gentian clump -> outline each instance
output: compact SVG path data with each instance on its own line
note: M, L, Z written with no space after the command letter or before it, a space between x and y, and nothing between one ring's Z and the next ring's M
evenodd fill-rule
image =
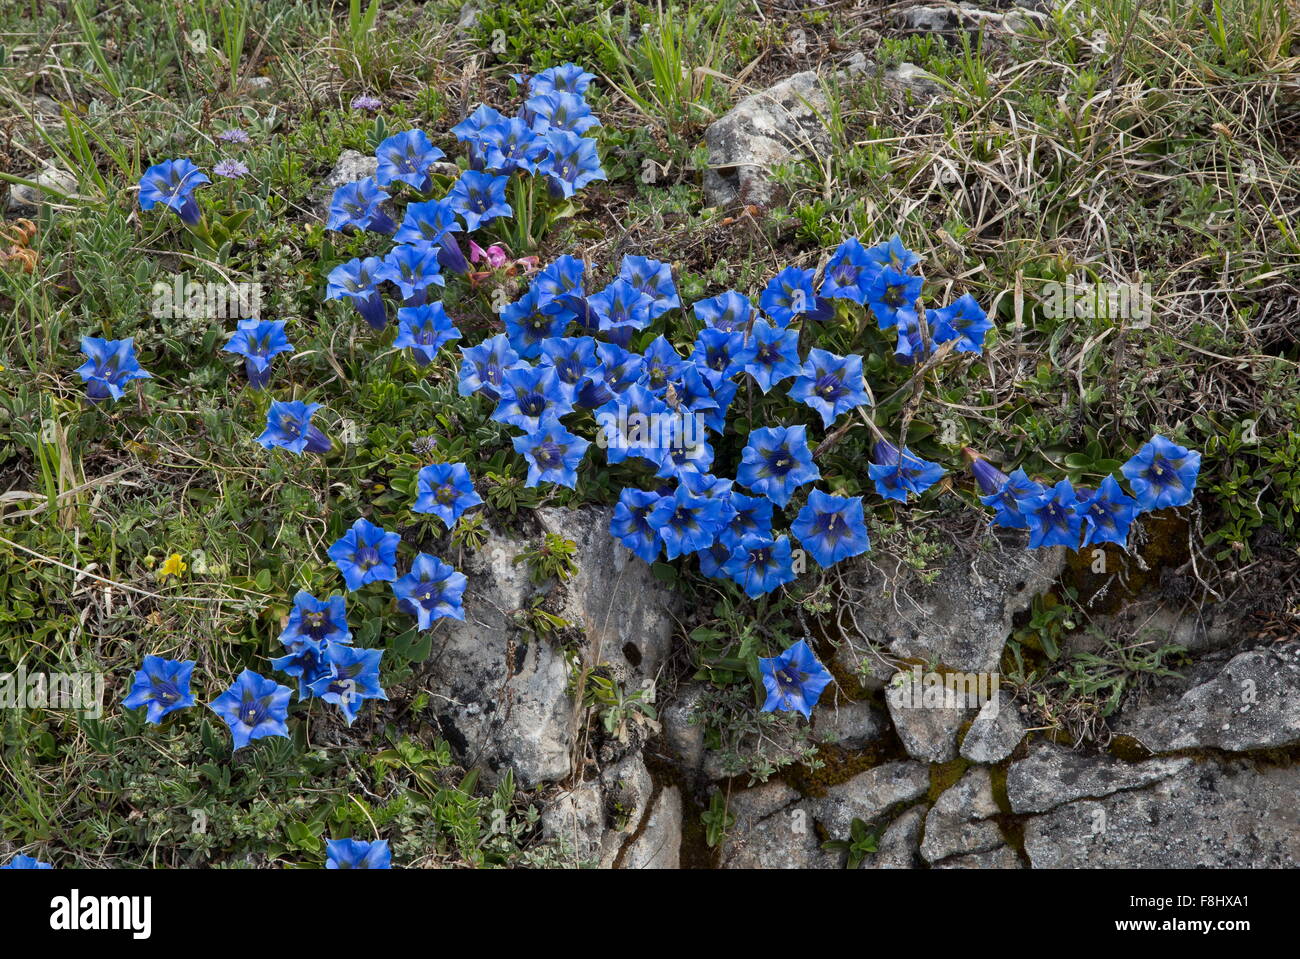
M499 399L505 371L521 366L519 355L511 346L505 334L499 334L473 347L460 347L463 358L459 373L458 393L464 396L479 393L495 403Z
M833 677L817 659L805 640L800 639L777 657L759 658L759 666L767 697L762 709L766 712L787 710L799 712L810 719L812 710L826 686L833 682Z
M146 718L148 723L157 724L169 713L194 705L195 698L190 689L191 677L195 664L195 660L177 661L153 655L148 655L143 658L142 667L135 674L131 690L121 704L126 708L134 709L144 706L148 707Z
M109 340L92 337L81 337L81 352L89 358L77 371L87 386L87 397L95 403L110 398L114 400L121 399L124 394L123 384L136 379L151 378L151 374L141 368L134 352L133 337L117 340Z
M595 180L602 180L607 178L601 165L595 141L564 130L550 130L545 135L551 154L539 169L539 173L547 175L550 193L555 197L571 198L576 192Z
M625 255L617 277L627 282L650 298L649 317L651 322L670 310L680 307L681 303L669 264L643 256Z
M906 274L891 266L886 266L877 273L868 288L866 295L868 304L876 317L880 329L884 330L895 326L899 321L899 311L906 310L915 318L914 305L922 290L923 278Z
M445 618L464 620L463 594L467 584L467 577L436 557L421 552L416 558L409 573L396 581L392 587L399 608L417 618L418 629L429 629L437 619Z
M533 359L540 355L543 340L561 336L568 324L567 318L546 308L555 297L546 298L535 282L523 296L503 309L501 315L510 345L520 358Z
M832 256L825 269L820 295L830 299L840 298L863 305L866 301L868 289L880 267L872 261L867 252L856 238L850 238L841 243Z
M542 420L549 415L560 418L573 410L573 390L561 382L553 366L528 367L524 366L507 370L503 375L500 400L491 417L495 421L507 423L531 433L537 430Z
M300 702L312 696L312 685L322 679L330 675L330 668L327 661L329 644L310 639L301 639L294 642L286 655L270 660L270 664L273 668L298 679L298 694Z
M358 519L344 535L330 547L327 553L344 577L348 591L356 590L369 583L380 581L394 581L397 577L395 563L400 536L375 525L364 519Z
M280 639L285 648L293 649L298 642L313 641L323 643L351 643L351 636L346 617L346 604L343 596L332 596L324 600L319 600L306 591L298 591L294 597L294 605Z
M246 668L229 688L208 706L229 725L233 738L233 749L238 750L254 740L270 736L289 736L286 721L292 690Z
M725 503L722 499L694 495L685 485L679 485L673 496L662 496L649 515L650 526L658 531L666 551L665 555L670 560L682 555L704 549L711 545L724 524Z

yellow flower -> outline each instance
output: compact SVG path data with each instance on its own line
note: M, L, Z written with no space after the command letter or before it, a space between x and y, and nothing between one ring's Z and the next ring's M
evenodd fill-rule
M188 568L181 555L177 553L172 553L165 561L162 567L158 570L157 575L160 580L164 580L169 576L175 576L179 578Z

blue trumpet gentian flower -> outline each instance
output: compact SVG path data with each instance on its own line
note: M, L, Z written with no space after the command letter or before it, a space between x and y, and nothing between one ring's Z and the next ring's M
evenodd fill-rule
M557 419L573 411L574 396L573 389L561 382L554 366L540 365L536 367L516 367L505 372L500 390L501 398L491 416L493 420L516 426L527 432L534 432L548 413Z
M421 193L427 193L431 186L429 168L435 162L445 157L444 152L430 142L427 136L420 130L409 130L391 136L382 141L374 152L379 161L375 178L379 186L386 186L394 182L405 182Z
M87 385L87 397L95 403L110 398L114 400L120 399L124 396L123 384L137 379L151 378L151 374L141 368L134 351L133 336L118 341L92 337L81 337L81 352L89 358L76 371Z
M270 736L288 736L287 718L291 689L246 668L228 689L209 704L209 708L224 720L231 730L234 750L241 749L254 740Z
M875 316L881 330L889 329L899 323L899 310L907 310L915 318L914 303L920 295L924 280L920 277L906 274L890 266L886 266L877 273L867 289L867 302Z
M625 254L617 277L626 281L650 298L649 315L651 322L670 310L682 306L669 264L643 256Z
M473 347L461 347L462 361L459 373L458 392L463 396L479 393L495 403L499 399L504 373L520 364L519 354L512 348L505 334L498 334Z
M378 840L371 842L353 839L326 840L327 852L326 869L391 869L391 854L387 840Z
M709 327L727 331L742 330L748 326L753 312L753 307L749 298L734 290L730 290L712 298L698 301L692 307L696 318Z
M742 464L737 471L737 481L747 487L766 496L778 506L785 506L798 486L820 479L820 472L814 464L807 440L806 427L798 425L786 427L766 427L752 430L742 454Z
M320 643L351 643L351 636L346 617L346 604L343 596L332 596L324 600L319 600L306 591L298 591L294 597L294 604L285 628L279 637L282 644L291 651L299 642L312 641Z
M476 491L466 463L444 463L425 466L417 473L417 495L412 508L413 512L436 515L450 530L467 510L482 504L483 500Z
M441 303L433 303L420 306L400 308L397 312L399 331L393 343L395 349L408 348L412 350L417 365L422 367L427 365L435 359L439 350L444 344L461 338L461 333L454 325Z
M800 364L798 354L799 334L797 330L790 330L775 326L760 318L755 320L750 330L750 342L753 353L744 368L766 394L775 384L800 373Z
M149 211L160 203L177 213L184 223L191 226L198 224L200 219L200 210L192 192L200 185L210 183L210 178L200 171L190 160L182 158L165 161L148 168L141 178L139 185L139 201L142 210Z
M649 519L650 525L657 530L664 544L666 557L671 560L681 555L698 551L709 547L724 525L725 503L723 499L694 495L685 485L679 485L673 496L664 496L651 511Z
M644 561L650 564L656 560L662 548L657 528L650 522L650 516L663 497L656 493L625 486L621 492L610 523L610 534Z
M379 257L354 258L334 268L328 275L326 299L333 300L348 299L366 322L372 329L381 330L387 325L387 312L377 285L383 280L384 264Z
M891 442L880 440L874 446L874 462L868 466L868 473L877 491L883 498L906 502L909 493L919 495L939 480L946 472L941 465L921 459L906 448L901 451Z
M833 315L833 304L828 300L816 294L813 287L814 270L805 270L792 266L784 269L769 282L760 296L759 306L777 324L783 327L789 326L794 319L804 316L811 320L824 320Z
M149 723L156 724L169 713L194 705L195 698L190 689L192 674L195 664L194 660L176 661L153 655L148 655L143 658L142 666L135 674L131 690L122 703L124 707L134 709L144 706L148 707L146 718Z
M865 304L869 285L881 267L872 261L867 252L856 238L848 238L838 247L825 268L823 282L820 292L823 297L847 299L859 304Z
M43 862L32 857L21 854L15 854L4 866L0 866L0 870L51 870L54 868L52 864Z
M245 370L249 385L254 389L263 389L269 384L272 358L280 353L292 352L293 348L285 333L285 322L251 318L239 321L237 329L226 342L222 351L245 356Z
M463 218L467 230L473 231L482 224L500 217L511 217L514 211L506 200L505 190L509 177L468 170L462 173L447 195L452 207Z
M1125 493L1113 476L1106 476L1095 493L1076 503L1075 508L1082 518L1082 548L1104 542L1113 542L1122 546L1126 543L1130 527L1138 509L1137 501Z
M759 669L768 696L761 711L797 711L810 719L812 710L825 688L833 681L833 677L817 659L805 640L800 639L779 656L759 659Z
M550 130L545 135L551 154L539 169L539 173L547 176L550 193L556 197L571 198L576 192L595 180L607 179L600 162L596 141L564 130Z
M357 519L345 535L329 547L327 553L344 577L348 591L356 590L369 583L380 581L392 581L396 579L396 555L400 537L397 533L388 532L364 519Z
M424 244L436 246L450 233L461 232L463 228L457 218L457 212L451 200L446 198L436 201L429 201L409 204L406 208L402 222L393 237L395 242L403 244Z
M311 419L317 410L322 408L321 404L298 401L272 401L268 409L266 430L256 439L265 449L280 447L296 454L304 452L321 453L329 452L332 447L331 441L320 429L311 423Z
M437 619L445 618L464 620L463 595L467 585L466 576L438 558L421 552L415 559L410 572L395 582L392 587L400 609L416 617L419 630L429 629Z
M398 226L382 208L381 204L389 198L388 193L379 186L372 176L338 187L333 193L327 220L327 229L343 233L352 228L388 235L394 234Z
M840 414L868 403L862 369L862 357L857 355L837 356L825 350L813 348L799 372L799 376L789 389L789 396L811 407L821 415L824 427L829 428Z
M338 705L348 725L352 725L364 699L388 699L380 683L379 668L383 649L365 649L342 645L332 645L325 651L329 672L312 683L310 689L315 696L331 704Z
M1058 545L1066 546L1073 550L1079 548L1083 518L1076 509L1079 499L1069 480L1063 478L1055 486L1024 504L1024 513L1028 523L1030 549Z
M740 586L752 600L796 579L792 563L792 549L789 537L782 535L774 539L764 536L750 534L743 537L738 545L733 548L731 557L722 567L727 575Z
M816 562L825 569L844 559L866 552L870 546L861 497L846 498L831 495L814 488L809 495L809 499L791 526L791 531Z
M571 488L576 486L576 471L590 443L572 434L552 415L547 415L533 432L514 438L514 449L528 462L528 472L525 487L534 487L544 481Z
M1161 435L1155 435L1121 467L1121 471L1128 480L1140 510L1148 511L1185 505L1192 500L1201 462L1201 453L1177 445Z

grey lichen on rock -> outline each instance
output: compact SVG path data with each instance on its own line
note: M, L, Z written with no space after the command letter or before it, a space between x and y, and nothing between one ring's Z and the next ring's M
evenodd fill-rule
M822 798L811 800L816 816L832 839L848 839L854 818L870 823L895 807L918 800L925 795L930 783L929 771L923 764L906 760L885 763L862 772L844 782L829 788Z
M957 783L942 793L926 817L924 839L920 848L922 856L931 864L956 855L988 852L1003 844L1002 831L991 818L1000 812L993 795L991 775L986 767L975 767L968 770Z
M1300 743L1300 641L1240 653L1211 675L1180 694L1167 688L1156 689L1126 703L1116 730L1133 737L1152 752L1210 748L1236 752L1250 750L1284 748Z
M727 809L736 819L727 836L721 858L723 868L756 868L779 869L834 868L839 865L840 855L823 850L815 829L812 807L793 788L781 782L774 781L732 794Z
M957 738L961 727L974 712L962 696L949 687L939 685L940 676L930 673L926 678L936 681L928 684L911 671L903 671L887 691L886 700L895 729L907 753L915 759L930 763L944 763L955 759L958 754Z
M1037 743L1025 759L1013 763L1008 770L1007 791L1012 811L1016 813L1042 812L1079 799L1103 797L1117 792L1149 786L1185 769L1194 763L1191 758L1157 758L1138 763L1130 763L1104 755L1086 755L1049 743Z
M995 764L1010 756L1027 732L1012 698L1001 690L997 696L991 698L981 707L961 743L960 756L973 762L988 764Z

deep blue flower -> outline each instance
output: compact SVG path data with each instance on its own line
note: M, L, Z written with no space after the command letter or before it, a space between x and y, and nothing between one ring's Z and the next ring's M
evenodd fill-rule
M581 67L570 62L541 71L528 82L528 90L531 96L552 92L572 93L582 97L596 76L587 72Z
M329 673L313 682L310 688L314 695L331 704L338 705L348 725L352 725L365 699L388 699L380 684L379 669L383 649L365 649L342 645L332 645L325 651Z
M550 482L573 489L576 485L576 471L591 443L572 434L552 416L547 416L532 433L513 438L514 450L524 457L528 464L528 473L525 486L534 488L541 482Z
M279 447L300 455L304 450L313 453L326 453L332 448L331 440L310 421L315 412L322 408L320 404L297 401L272 401L268 409L266 430L256 439L265 449Z
M378 185L373 176L338 187L333 193L327 220L327 229L342 232L352 228L390 235L396 231L397 225L380 205L389 198L387 192Z
M509 217L513 215L512 209L506 200L505 191L509 176L497 175L470 170L463 172L449 192L447 198L451 205L464 219L467 230L472 231L481 225L499 217Z
M1043 487L1029 478L1023 469L1018 469L1009 477L998 470L981 457L974 455L971 462L971 468L982 494L980 498L982 503L995 509L993 524L1007 528L1028 529L1028 521L1024 514L1024 503L1044 493Z
M458 140L468 145L471 165L471 169L481 169L484 159L484 151L481 145L482 133L490 127L503 122L506 118L496 110L481 104L469 117L450 128Z
M464 221L467 230L472 231L482 224L497 218L513 216L512 208L506 200L505 191L509 177L468 170L463 172L448 193L447 198Z
M335 267L328 276L326 299L349 299L359 313L371 328L381 330L387 325L387 314L383 300L377 288L382 279L383 261L376 256L363 259L357 258Z
M751 599L773 591L778 587L795 579L792 562L792 550L789 537L783 535L774 540L768 537L751 534L743 537L738 545L733 548L731 557L723 567L727 575L740 586Z
M805 316L811 320L825 320L833 314L833 304L816 294L813 287L814 270L803 270L792 266L784 269L771 280L761 294L759 302L760 308L780 326L785 327L798 317Z
M195 188L212 181L188 159L172 159L150 167L144 173L139 184L139 201L142 210L149 211L160 203L176 212L185 224L192 225L199 223L200 215L198 204L192 194Z
M747 343L745 333L741 330L730 332L713 328L705 328L698 335L695 341L691 359L709 382L715 384L725 379L730 379L745 370L755 357L755 348Z
M1082 547L1087 547L1098 543L1109 542L1125 545L1130 527L1138 508L1137 501L1125 493L1112 475L1103 479L1096 493L1076 503L1075 510L1082 516Z
M285 322L253 319L239 320L237 329L228 339L222 350L245 357L245 371L250 386L255 389L264 389L269 382L272 358L280 353L293 351L293 346L289 342L285 333Z
M921 257L905 247L896 233L890 240L872 247L866 251L867 259L882 269L890 267L901 273L906 273L921 262Z
M686 363L677 376L669 380L662 389L654 391L667 401L671 399L670 406L676 409L684 408L702 416L708 412L717 409L718 402L714 397L714 388L701 374L700 370L692 364Z
M463 229L456 215L456 209L449 199L409 204L406 208L403 220L393 237L395 242L405 244L421 244L438 245L448 233L461 232Z
M76 371L87 384L87 397L96 403L109 398L117 400L124 396L123 384L136 379L151 378L151 374L141 368L134 351L133 336L118 341L92 337L81 337L81 352L89 358Z
M400 308L397 312L399 331L393 343L395 349L411 348L418 366L426 366L435 358L442 345L461 338L461 333L454 325L441 303L433 303L421 306Z
M964 294L948 306L932 311L930 315L934 331L933 341L940 344L953 340L958 341L955 349L959 352L982 353L985 335L993 325L975 299L970 294Z
M592 376L600 376L600 363L597 358L596 341L590 337L554 337L542 340L540 364L554 367L561 382L571 388L576 396Z
M608 179L601 166L596 141L567 131L552 130L544 134L551 152L538 171L547 176L551 195L568 199L592 181Z
M806 427L799 425L787 427L765 427L752 430L742 454L742 464L737 473L737 481L749 488L766 496L778 506L785 506L798 486L820 479L820 473L812 460L812 454L807 442Z
M527 432L534 432L548 413L557 419L573 411L574 390L561 382L555 368L546 364L535 367L523 366L508 370L503 374L500 401L491 416L493 420L516 426Z
M395 582L392 587L400 609L416 617L419 630L429 629L437 619L448 618L464 621L463 595L467 585L466 576L438 558L421 552L414 561L410 572Z
M352 839L326 840L327 852L326 869L391 869L391 854L387 840L366 841Z
M870 547L861 497L846 498L831 495L814 488L810 493L808 501L791 526L791 531L816 562L826 569L844 559L867 551Z
M710 546L724 525L725 503L723 499L693 495L687 487L679 485L674 495L663 497L650 513L649 524L657 530L665 546L667 559L671 560L681 555L704 549Z
M693 306L695 317L709 327L728 331L743 330L748 326L754 310L751 301L741 293L731 290L709 299L697 301Z
M584 290L583 281L586 265L584 261L568 254L559 257L541 270L533 282L543 303L565 294L575 294L582 295Z
M712 388L712 399L716 407L702 410L700 416L706 428L720 435L724 433L726 425L725 420L727 412L738 391L739 385L736 381L723 381Z
M907 275L892 267L885 267L875 276L867 290L867 301L877 319L880 330L884 330L897 325L900 310L913 311L911 315L915 317L914 306L924 284L921 277Z
M624 392L593 412L601 431L597 442L605 451L608 464L618 464L630 456L643 458L657 464L661 461L664 450L671 445L671 438L663 435L671 426L672 410L643 385L638 383L628 387Z
M467 275L470 271L470 265L454 233L446 232L437 244L437 261L442 268L461 275Z
M877 491L883 498L906 502L909 493L920 495L942 477L946 471L941 465L921 459L905 447L901 453L894 444L881 439L874 446L874 462L868 466L868 473Z
M750 342L753 353L744 370L749 373L765 394L777 383L800 372L800 364L798 356L799 333L795 330L789 330L768 324L765 319L756 319L750 329Z
M536 283L521 298L503 308L501 315L510 345L519 356L525 359L533 359L540 355L542 341L563 335L569 321L567 316L558 312L550 312L546 308L554 299L545 297Z
M1201 462L1201 454L1179 446L1161 435L1155 435L1130 459L1121 467L1121 471L1128 480L1141 512L1185 505L1192 500Z
M406 306L419 306L425 302L427 288L432 285L445 286L445 280L440 274L437 247L426 243L397 245L381 260L381 264L375 273L375 279L390 281L399 288Z
M881 267L872 261L867 252L855 237L846 240L838 247L825 268L822 286L820 292L823 297L848 299L859 304L865 304L868 287Z
M520 364L519 354L511 347L505 334L499 334L473 347L460 347L463 358L459 373L459 393L463 396L480 393L495 403L500 397L499 390L502 384L505 371Z
M523 486L537 486L539 482L547 482L573 489L577 484L577 469L591 443L572 434L553 416L546 416L532 433L515 438L515 451L528 462L528 477Z
M897 310L894 315L897 343L894 355L895 360L904 365L911 365L916 362L928 359L933 352L936 344L935 335L937 331L932 321L933 311L927 311L926 330L924 334L916 310L907 306Z
M633 353L614 344L598 343L597 350L606 383L615 394L620 394L639 381L643 372L643 356L638 353Z
M527 122L519 118L512 118L485 128L479 136L477 143L483 154L483 168L488 172L507 175L520 170L536 174L547 155L550 147L544 138L532 130Z
M177 661L153 655L148 655L143 658L142 667L135 674L131 690L122 703L124 707L134 709L144 706L148 707L146 718L149 723L158 724L168 713L194 705L195 698L189 689L195 660Z
M524 103L522 112L531 124L533 131L541 136L558 130L580 135L601 124L598 118L593 115L590 107L581 96L567 92L553 91L530 96Z
M663 497L655 493L628 487L622 490L612 516L610 526L611 535L647 563L653 563L658 556L662 547L657 528L650 523L650 515Z
M762 537L771 537L772 531L773 503L765 497L750 497L734 491L727 493L727 503L733 513L725 528L719 535L720 540L729 547L735 547L746 535L756 535Z
M683 375L687 365L665 336L661 334L643 352L642 381L652 390L657 391L665 389L669 383Z
M761 710L766 712L787 710L799 712L810 719L812 710L826 686L833 682L833 677L817 659L805 640L799 640L779 656L759 659L760 672L768 696Z
M346 617L346 604L343 596L332 596L324 600L319 600L306 591L300 591L295 594L293 607L284 630L279 637L282 644L292 651L299 642L311 641L322 643L351 643L351 636Z
M54 868L52 864L46 863L38 860L33 857L20 854L16 854L4 866L0 866L0 870L51 870Z
M417 495L412 508L413 512L437 515L450 529L468 509L482 504L483 500L476 491L467 465L463 463L444 463L424 466L417 475Z
M1074 550L1079 548L1081 536L1082 516L1075 510L1079 499L1068 479L1062 479L1053 488L1023 503L1023 509L1030 533L1029 548L1035 548L1062 545Z
M674 282L670 265L644 256L625 255L618 276L651 298L649 316L652 321L667 312L682 305Z
M824 427L829 428L840 414L868 403L862 369L862 359L859 355L837 356L825 350L813 348L789 391L789 396L811 407L821 415Z
M310 698L313 684L332 674L327 655L330 644L312 639L300 639L294 644L285 655L270 660L270 664L273 668L298 679L298 697L300 701Z
M695 554L699 562L701 574L714 579L723 579L728 578L725 567L732 557L734 545L719 537L705 549L697 550Z
M688 410L678 410L667 414L666 444L660 455L657 477L669 479L676 478L684 480L689 476L697 476L707 472L714 460L714 450L704 437L703 427L698 418Z
M611 338L625 347L633 331L644 329L652 320L653 299L638 286L623 278L616 278L601 291L587 298L587 302L598 317L599 330L612 333Z
M234 751L242 748L254 740L270 736L289 736L286 720L292 690L249 669L245 669L231 686L208 706L227 723L232 733Z
M358 519L343 536L330 547L327 553L344 577L348 591L356 590L369 583L380 581L392 581L396 579L396 555L400 537L397 533L391 533L363 519Z
M431 188L429 169L433 163L446 157L444 152L432 144L424 133L418 130L410 130L392 135L381 142L374 153L379 160L375 178L379 185L386 186L396 181L405 182L423 194Z

